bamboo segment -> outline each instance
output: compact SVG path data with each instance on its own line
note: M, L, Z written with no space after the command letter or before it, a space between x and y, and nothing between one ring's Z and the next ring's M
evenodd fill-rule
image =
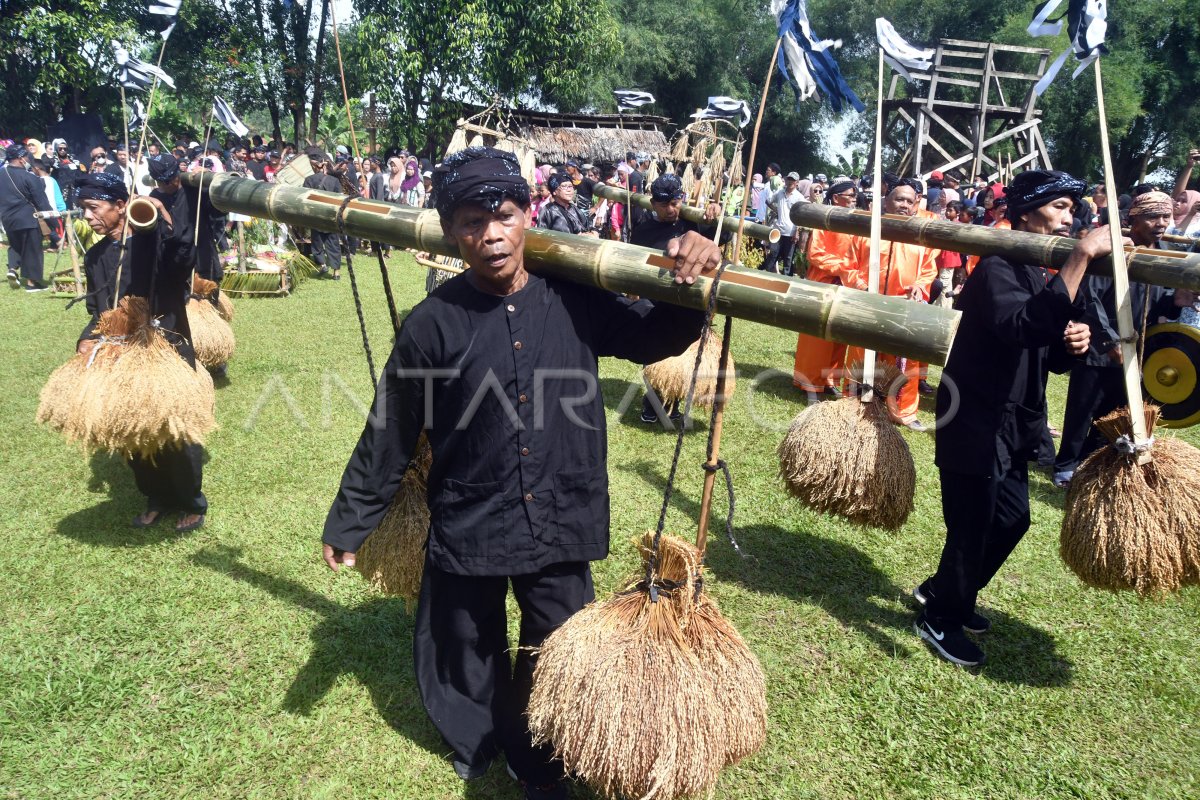
M882 235L884 239L975 255L1004 255L1026 263L1056 268L1065 264L1077 241L1067 237L995 229L931 218L884 214L882 224ZM1160 286L1200 291L1200 254L1126 246L1128 272L1131 280ZM791 217L794 224L866 237L870 232L870 213L811 203L802 203L792 206ZM1111 257L1091 261L1089 272L1105 275L1112 275Z
M593 188L593 194L613 202L637 205L638 207L652 211L651 199L649 194L634 193L607 184L597 183ZM753 238L774 243L779 242L780 230L768 226L747 221L742 226L743 232ZM693 206L683 205L680 210L680 216L684 219L699 224L706 224L704 210ZM739 218L726 216L723 220L723 228L734 229L739 223Z
M870 348L941 366L945 363L959 323L960 312L820 283L731 267L723 275L716 305L717 312L846 344ZM674 262L657 251L613 241L530 228L525 235L525 263L530 272L697 309L705 309L712 280L703 276L691 285L674 283L671 271ZM204 181L212 202L219 209L330 232L338 230L337 217L345 197L334 193L267 183L220 173ZM355 198L348 202L343 222L348 235L401 247L459 257L458 249L444 238L437 212ZM187 185L198 186L201 172L180 176Z

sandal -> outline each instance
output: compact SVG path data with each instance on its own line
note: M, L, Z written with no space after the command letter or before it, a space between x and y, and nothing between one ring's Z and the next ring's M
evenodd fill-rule
M152 510L142 513L131 520L131 526L136 529L142 529L150 527L160 522L163 516L160 511ZM147 519L151 514L154 518Z
M174 529L176 533L187 533L198 529L204 525L205 519L205 514L194 515L198 518L191 523L183 524L182 520L191 515L185 514L180 516L179 520Z

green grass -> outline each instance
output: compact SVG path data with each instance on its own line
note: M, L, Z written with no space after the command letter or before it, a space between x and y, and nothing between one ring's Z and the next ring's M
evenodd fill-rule
M373 594L356 573L331 574L318 559L321 524L361 425L371 391L348 282L307 281L292 298L236 300L238 351L217 391L220 429L211 439L204 486L213 508L205 529L180 538L166 526L135 532L127 523L142 507L127 466L106 456L87 456L32 423L39 390L49 373L68 357L86 316L81 305L64 314L62 300L0 291L0 421L7 432L0 444L0 569L7 578L0 616L0 796L19 798L517 798L501 767L470 786L456 780L418 698L411 670L411 620L400 601ZM943 538L931 436L906 432L919 468L916 513L898 534L865 530L800 509L777 485L774 449L782 434L751 417L749 370L791 368L793 334L738 322L733 348L743 375L726 424L723 452L735 475L740 559L717 532L710 548L710 591L759 656L766 671L771 716L767 747L721 777L719 798L1194 798L1200 796L1200 598L1196 590L1158 602L1085 589L1056 556L1062 497L1040 472L1031 481L1034 527L980 601L996 625L985 641L990 665L974 673L934 659L912 632L909 590L935 567ZM607 360L600 366L609 408L613 555L595 568L598 592L606 593L636 567L630 538L654 524L674 439L636 423L638 393L623 417L615 409L637 367ZM706 424L687 440L669 527L685 536L694 534ZM364 257L358 266L377 364L383 363L391 333L378 273ZM754 392L755 417L783 426L800 406L787 380L779 379ZM408 309L423 296L424 274L403 257L390 261L399 304ZM1060 416L1065 383L1055 381L1052 400ZM724 498L719 491L715 519L724 519Z

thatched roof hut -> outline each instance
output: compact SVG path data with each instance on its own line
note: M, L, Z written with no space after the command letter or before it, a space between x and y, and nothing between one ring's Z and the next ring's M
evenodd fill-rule
M669 154L669 143L662 130L671 124L667 118L647 115L594 115L505 110L503 114L507 129L538 153L538 162L559 164L569 159L598 163L622 161L628 151L644 151L656 158L666 158Z

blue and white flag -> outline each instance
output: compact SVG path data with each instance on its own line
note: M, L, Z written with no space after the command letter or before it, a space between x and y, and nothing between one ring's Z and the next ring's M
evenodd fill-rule
M713 119L724 119L735 123L740 127L745 127L751 119L750 109L744 101L725 96L709 96L708 101L708 107L690 115L694 119L700 120Z
M159 33L165 41L169 37L175 26L182 0L150 0L150 4L148 8L148 13L169 18L168 27Z
M236 136L243 137L249 133L249 129L240 119L229 104L218 96L214 96L213 108L213 112L216 118L219 122Z
M1047 0L1036 12L1026 31L1033 37L1058 35L1062 30L1062 17L1066 16L1071 45L1061 53L1034 87L1035 95L1041 95L1059 73L1069 54L1073 52L1080 63L1071 77L1077 77L1101 54L1107 52L1104 42L1107 26L1107 15L1106 0L1068 0L1068 10L1053 21L1048 19L1063 0Z
M779 35L782 39L777 65L782 77L794 87L799 101L808 99L819 92L827 97L833 110L840 113L845 103L860 112L864 110L864 105L845 80L831 51L842 46L841 40L818 40L812 30L807 13L806 0L772 0L771 9L777 20Z
M911 83L914 79L909 71L926 72L932 68L932 59L936 51L931 48L919 48L910 44L899 35L890 21L881 17L876 19L876 28L878 43L884 54L884 59L893 69Z
M619 112L623 111L635 109L642 106L654 103L655 99L651 93L637 90L613 90L613 94L617 102Z
M171 88L176 88L173 79L158 67L131 56L119 43L114 41L114 56L119 69L119 79L122 85L127 88L141 90L151 88L156 79Z

